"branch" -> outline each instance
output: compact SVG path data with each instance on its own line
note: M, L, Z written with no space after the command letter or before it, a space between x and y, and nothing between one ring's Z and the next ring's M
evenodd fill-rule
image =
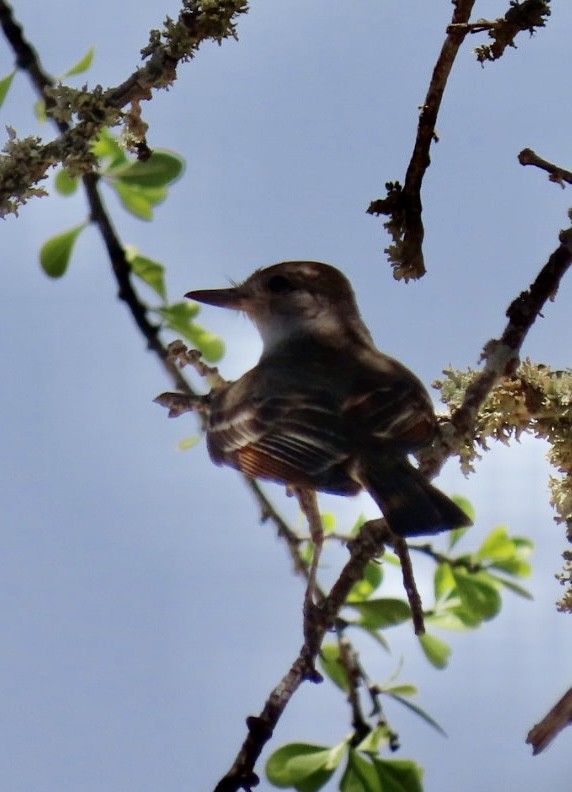
M518 158L520 164L524 166L529 165L535 166L548 172L550 181L557 183L565 190L565 182L572 184L572 172L565 169L539 157L531 148L525 148L519 153Z
M541 752L549 745L559 732L572 723L572 687L564 695L542 720L530 730L527 736L526 743L532 745L533 749L533 756Z
M572 262L572 227L560 233L560 245L551 255L533 283L512 302L506 313L509 320L500 338L489 341L485 346L481 358L486 360L484 368L468 387L465 393L462 405L441 425L439 435L431 447L418 453L420 468L425 475L432 477L436 475L448 457L458 452L465 437L473 432L478 411L489 393L502 377L513 372L518 364L521 347L528 333L546 302L555 298L560 282Z
M41 68L36 52L25 39L21 28L13 18L11 8L4 0L0 0L0 24L16 56L16 65L29 73L41 97L45 101L47 114L58 123L60 136L46 145L33 138L9 141L6 150L10 156L2 158L0 165L0 213L16 212L19 205L34 193L33 186L45 178L49 167L62 162L74 176L93 172L98 164L91 151L91 143L103 126L114 126L122 121L128 125L131 117L120 112L128 104L152 98L152 90L169 87L176 79L176 69L179 64L192 58L205 40L212 40L221 43L223 39L236 36L235 17L247 11L247 0L219 0L215 3L207 0L184 0L176 22L167 18L164 31L151 30L149 43L142 53L147 62L118 86L103 91L99 86L90 92L71 89L65 86L54 88L52 78ZM73 126L69 123L74 114L79 121Z
M430 164L430 146L437 138L435 129L441 103L449 75L460 47L468 31L461 26L469 20L475 0L457 0L446 38L434 68L427 94L420 113L416 140L403 187L396 183L387 183L388 194L386 198L373 201L367 209L367 213L376 215L383 214L391 217L384 224L394 240L386 250L396 279L420 278L425 272L422 248L424 233L422 214L421 188L425 173Z
M254 771L254 767L266 743L270 739L277 724L288 703L302 682L306 680L317 682L322 679L315 671L315 661L325 634L334 625L336 616L342 607L353 585L363 577L365 567L370 559L382 553L386 542L392 540L383 520L373 520L364 524L359 535L350 545L350 557L338 579L325 599L312 609L312 646L305 641L297 657L286 674L274 688L259 715L247 718L248 734L231 768L215 787L215 792L237 792L242 789L249 790L257 784L259 779Z

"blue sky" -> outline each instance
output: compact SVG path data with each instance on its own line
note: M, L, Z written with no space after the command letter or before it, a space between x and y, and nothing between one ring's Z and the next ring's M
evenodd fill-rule
M0 722L0 781L11 792L209 790L227 768L244 736L244 717L258 709L301 645L301 587L270 525L260 525L250 495L233 472L209 464L204 443L183 454L176 443L197 429L192 416L170 421L151 399L170 386L117 297L101 241L91 228L81 236L69 271L61 281L49 281L39 269L38 250L45 238L84 219L85 200L55 196L33 201L3 223L2 446L4 455L0 626L4 641L0 660L3 712ZM110 194L109 207L122 239L167 265L169 297L175 300L191 288L217 287L274 261L302 258L330 261L350 275L364 316L380 348L404 360L429 386L445 365L476 366L483 343L502 331L506 306L532 279L557 243L558 229L566 225L570 196L535 169L518 166L517 153L526 146L569 168L571 107L565 100L572 7L558 3L546 29L482 70L470 52L478 38L466 41L445 97L424 190L427 277L409 286L394 281L382 252L387 242L380 221L364 214L387 180L402 179L413 142L417 114L450 12L450 3L292 2L285 4L253 2L250 14L239 22L240 41L207 46L181 71L174 87L143 106L151 145L173 148L187 159L187 171L149 225L127 216ZM364 643L363 661L382 682L405 657L401 678L420 687L418 700L450 734L445 740L404 710L386 707L393 726L400 732L403 757L415 757L426 769L426 790L545 789L562 792L569 788L569 732L563 732L547 753L533 759L524 735L570 685L570 619L555 612L563 535L548 507L545 447L527 440L489 453L468 480L449 462L439 485L470 497L478 512L471 547L499 522L535 540L533 603L506 594L501 616L475 633L444 634L454 647L449 668L438 673L424 661L408 626L391 633L392 655ZM60 74L96 43L96 61L80 83L116 85L132 72L150 29L178 8L147 2L81 4L61 0L43 6L15 2L15 12L50 72ZM350 730L348 707L327 683L300 691L277 730L274 747L290 740L337 742ZM572 285L567 280L528 338L522 353L560 368L570 366ZM254 329L241 317L205 307L202 321L228 341L222 373L236 377L255 361L261 347ZM19 75L1 111L1 123L50 138L53 130L35 127L26 77ZM377 513L367 497L355 499L323 498L323 508L337 510L340 527L350 526L359 512ZM475 16L500 15L503 4L481 2ZM422 594L430 592L430 568L417 563ZM296 518L293 504L271 486L282 511ZM13 67L5 44L0 45L0 76ZM323 574L332 575L344 556L331 552Z

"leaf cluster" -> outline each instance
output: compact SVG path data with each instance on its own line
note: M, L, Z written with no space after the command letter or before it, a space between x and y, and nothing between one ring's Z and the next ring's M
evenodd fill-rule
M183 159L173 152L160 149L155 150L150 158L144 162L127 156L118 139L110 134L108 130L103 130L92 148L99 164L99 180L113 190L126 210L137 218L144 220L152 220L154 208L167 198L169 188L182 174L184 167ZM224 346L220 338L196 323L195 319L200 309L199 305L191 301L168 303L164 265L143 254L135 246L125 245L123 251L125 264L133 275L151 289L161 300L161 304L149 308L159 319L162 326L191 342L210 361L217 361L223 354ZM52 278L60 278L67 271L78 237L90 224L88 219L49 238L42 246L40 252L40 263L45 273ZM76 192L80 179L76 176L72 176L65 168L61 168L55 176L55 186L60 195L69 196Z
M411 621L411 610L408 602L398 597L386 597L381 593L386 565L399 565L397 557L385 552L381 563L373 561L368 564L361 580L355 584L337 621L338 641L323 644L320 660L322 671L348 698L352 705L354 731L335 746L327 746L298 742L282 746L269 757L266 768L268 779L279 788L292 788L301 792L314 792L324 786L345 760L345 766L339 782L340 792L377 792L383 790L422 790L422 769L411 759L398 760L382 758L380 754L383 750L395 751L399 746L398 736L388 723L380 702L391 700L400 703L443 734L443 730L430 715L410 699L418 693L413 684L396 681L397 671L385 682L373 681L362 666L357 654L345 636L351 631L365 632L385 649L390 649L386 630ZM504 525L492 529L475 551L457 552L457 546L467 529L459 529L448 534L446 552L436 552L431 545L410 545L410 550L421 552L434 560L434 604L425 611L425 622L436 629L462 630L473 629L498 615L502 606L501 592L503 588L529 599L529 594L516 580L529 576L531 569L528 559L533 545L527 538L509 535ZM430 663L440 670L447 666L451 650L445 640L431 632L419 636L420 647ZM362 715L359 700L359 690L365 691L371 704L371 713L367 718ZM327 536L334 537L335 519L329 513L324 520ZM352 528L352 536L358 532L364 521L361 517ZM458 499L459 504L471 514L472 508L465 500Z

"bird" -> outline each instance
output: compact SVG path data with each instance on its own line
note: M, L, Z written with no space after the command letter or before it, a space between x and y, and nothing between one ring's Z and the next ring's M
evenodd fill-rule
M282 483L290 487L350 496L366 489L381 511L391 531L401 537L437 533L473 524L463 510L430 482L409 460L409 454L433 442L437 423L430 396L417 376L395 359L379 351L361 317L352 287L344 273L329 264L313 261L286 261L257 270L244 281L227 288L190 291L184 296L200 303L244 312L258 328L264 346L258 363L237 380L213 389L210 395L206 432L208 453L215 464L231 466L249 477Z

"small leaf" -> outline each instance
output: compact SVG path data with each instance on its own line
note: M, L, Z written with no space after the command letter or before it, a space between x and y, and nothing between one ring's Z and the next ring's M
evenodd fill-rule
M92 62L95 51L95 47L96 46L92 45L81 59L69 69L64 72L61 76L62 78L78 74L86 71L90 66Z
M447 563L440 563L435 567L434 578L434 594L436 601L446 600L456 589L456 583L449 564Z
M462 606L476 616L485 619L489 619L496 615L501 607L501 599L498 591L490 577L485 573L469 574L456 567L453 572Z
M459 606L457 605L450 607L447 604L447 609L425 615L425 623L441 628L451 630L465 630L469 627L475 625L468 625L457 613Z
M448 644L433 634L427 633L418 636L422 650L431 664L437 668L442 669L446 667L451 650Z
M515 555L516 549L514 542L507 536L507 527L503 525L499 525L492 529L483 541L475 556L480 559L490 559L494 560L511 558Z
M182 174L184 167L184 160L179 156L171 152L156 149L147 161L134 160L110 169L114 177L119 179L123 182L145 188L154 187L165 187L173 182Z
M6 76L0 79L0 108L4 101L12 82L15 75L16 71L14 70Z
M391 735L391 731L386 723L378 723L378 725L374 728L363 738L359 744L355 746L356 750L367 753L376 753L380 751L382 747L388 745Z
M108 182L116 191L125 209L138 218L145 220L151 220L153 217L153 203L145 192L138 187L125 184L121 181L117 180L113 180Z
M332 748L325 746L313 745L302 743L291 743L281 747L270 756L266 765L266 773L270 782L279 787L293 787L301 792L314 792L322 787L329 779L337 767L346 749L346 741Z
M321 667L324 672L343 692L348 692L349 686L346 670L340 662L340 653L338 643L327 643L322 646L319 661Z
M348 762L341 780L340 781L340 792L384 792L385 788L381 785L375 769L372 763L369 759L362 756L354 749L350 749L348 756Z
M363 579L354 584L347 597L347 602L357 602L365 600L380 586L383 576L383 571L380 564L370 561L365 567Z
M39 123L45 123L47 119L46 107L45 102L41 99L39 99L34 102L33 107L34 113Z
M124 151L117 138L111 135L107 128L103 128L92 147L93 154L100 159L109 159L108 168L112 168L117 166L122 163L127 163L128 161Z
M201 441L201 437L197 435L187 437L177 443L177 449L183 451L189 450L189 449L194 447Z
M224 353L224 343L221 338L200 326L196 324L192 324L186 336L202 354L207 361L212 362L216 362L220 360Z
M516 594L530 600L534 599L532 595L528 590L512 581L501 576L495 574L489 573L492 578L500 584L505 587L512 591Z
M411 612L408 603L403 600L396 598L381 598L373 600L369 600L358 602L348 602L347 606L357 609L361 616L360 623L369 629L374 629L383 628L396 625L404 622L411 618Z
M415 685L408 683L403 683L396 685L388 686L384 685L379 688L384 692L389 695L402 696L409 696L416 695L418 692L417 688Z
M125 249L127 261L128 261L134 274L142 280L149 286L164 300L166 299L166 288L164 275L165 269L160 263L155 261L140 254L135 246L127 245Z
M366 517L361 513L356 520L349 533L353 536L358 534L361 528L366 521Z
M409 701L398 694L387 691L383 691L388 695L412 711L425 721L429 725L444 736L447 736L443 728L424 710L417 705Z
M423 792L422 780L423 778L423 769L412 760L382 759L377 757L373 757L372 762L380 782L380 788L385 792Z
M57 172L55 177L54 184L55 187L58 192L63 195L71 195L77 190L78 184L78 177L70 176L68 172L65 168L60 168Z
M40 250L40 259L41 265L47 275L53 278L61 277L66 271L75 242L82 230L86 227L86 223L82 223L45 241Z
M190 341L203 355L209 362L215 362L221 358L224 352L224 344L220 338L196 324L192 320L199 310L199 304L193 301L185 301L154 309L158 313L162 316L169 328L174 332Z
M334 531L336 526L336 517L334 513L329 512L325 512L320 514L321 518L322 526L325 533L330 533Z

